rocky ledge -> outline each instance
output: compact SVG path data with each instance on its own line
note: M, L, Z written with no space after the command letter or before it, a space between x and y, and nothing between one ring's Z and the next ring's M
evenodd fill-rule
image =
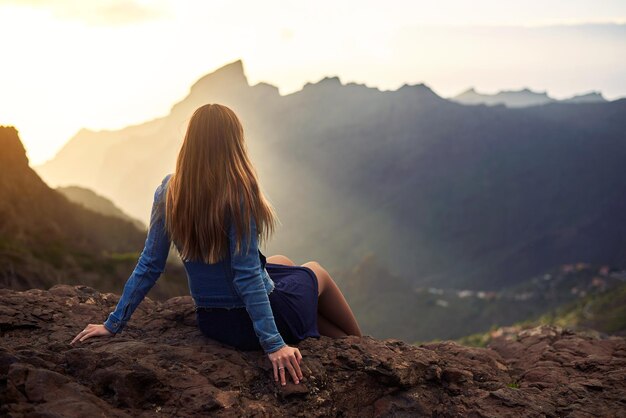
M203 336L196 327L191 297L179 297L160 303L145 298L124 331L117 336L92 338L73 347L68 343L88 323L101 323L120 297L84 286L57 285L48 290L0 291L0 415L17 417L94 416L350 416L473 416L478 417L533 416L624 416L626 409L626 338L598 338L550 327L539 327L495 339L488 348L471 348L449 341L413 346L398 340L349 337L341 339L308 339L300 343L305 378L299 386L289 382L285 388L274 383L269 360L262 352L240 352Z

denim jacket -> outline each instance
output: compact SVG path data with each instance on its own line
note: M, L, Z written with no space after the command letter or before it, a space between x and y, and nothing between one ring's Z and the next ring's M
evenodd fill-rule
M187 275L190 292L196 307L219 307L234 308L245 307L252 320L254 330L264 351L268 354L286 345L276 326L268 295L273 291L275 285L265 268L266 259L259 249L256 224L252 216L250 243L244 238L239 252L235 253L235 233L234 222L229 224L229 251L225 259L213 264L195 261L183 261ZM115 334L123 329L135 310L163 272L171 245L171 241L165 228L165 194L171 174L167 174L155 191L149 228L144 248L134 270L125 284L122 295L114 311L110 313L103 326Z

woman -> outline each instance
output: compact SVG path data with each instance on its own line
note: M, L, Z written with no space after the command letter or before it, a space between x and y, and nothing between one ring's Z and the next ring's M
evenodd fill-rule
M121 331L135 310L163 272L170 247L173 242L185 266L191 295L194 301L198 326L204 335L243 350L263 349L273 365L274 379L286 385L285 368L297 385L302 377L300 365L302 358L298 348L289 346L309 337L362 335L357 322L343 295L327 271L318 263L313 261L297 266L285 256L276 255L266 259L258 247L259 239L267 240L274 231L277 219L274 210L261 192L255 171L249 159L242 126L238 118L230 108L219 104L206 104L195 111L191 118L177 160L175 173L167 175L155 191L149 230L144 249L115 309L103 324L90 324L73 339L71 344L96 336L111 336Z

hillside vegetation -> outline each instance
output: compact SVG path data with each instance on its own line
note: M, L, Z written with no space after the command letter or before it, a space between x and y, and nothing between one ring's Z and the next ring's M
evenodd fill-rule
M103 215L67 199L64 195L49 187L29 166L24 147L19 139L17 130L12 127L0 127L0 221L0 288L23 290L35 288L46 289L58 283L90 285L102 291L121 292L123 285L132 272L145 242L146 232L138 229L133 222L116 217ZM165 298L187 292L186 277L182 268L177 266L168 266L167 272L152 292L152 297Z

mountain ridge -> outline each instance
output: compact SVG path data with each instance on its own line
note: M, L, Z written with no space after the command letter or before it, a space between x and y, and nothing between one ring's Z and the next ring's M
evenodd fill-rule
M192 94L176 103L170 115L141 129L105 134L97 147L75 138L72 153L61 153L55 161L36 169L51 184L77 181L110 199L134 217L147 221L151 202L151 185L173 170L189 115L199 106L212 101L230 106L244 123L247 145L265 190L279 212L282 226L268 246L267 253L284 253L300 263L316 258L334 272L358 263L366 252L377 252L394 273L425 285L466 286L495 290L562 264L581 261L597 264L624 265L622 232L626 227L618 217L624 202L624 186L619 180L620 160L626 152L623 142L625 100L602 103L556 103L518 108L461 105L438 96L421 84L384 92L365 86L340 84L340 80L315 84L296 93L282 96L266 85L247 86L240 62L230 67L237 82L230 86L226 82L202 94Z
M467 105L476 105L483 104L491 106L502 105L513 108L534 106L557 102L566 103L594 103L607 102L601 92L596 91L580 94L576 94L571 97L563 99L556 99L548 95L547 91L534 91L526 87L518 90L501 90L493 94L478 93L474 87L471 87L455 96L448 98L452 101Z
M56 190L65 196L74 203L78 203L96 212L109 216L111 216L130 221L141 231L147 231L147 226L140 221L130 217L126 214L109 200L97 194L89 189L78 186L57 187Z

